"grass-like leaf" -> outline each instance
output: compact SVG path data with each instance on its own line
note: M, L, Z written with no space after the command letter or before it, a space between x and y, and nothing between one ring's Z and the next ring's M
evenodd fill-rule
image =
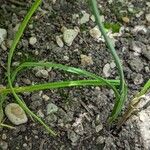
M65 81L50 83L46 83L34 85L28 86L18 87L14 87L14 91L17 93L28 92L30 92L42 90L52 89L61 88L69 87L78 86L106 86L107 84L99 80L79 80L75 81ZM7 89L4 88L0 89L0 95L1 93L6 94L11 93L11 89ZM117 87L118 83L118 82L115 83L114 81L114 85L116 84Z
M18 30L16 34L10 49L8 56L7 69L8 83L9 87L17 102L25 111L26 113L30 115L43 125L47 130L50 133L55 136L57 134L49 128L42 120L41 118L40 118L31 111L30 111L21 98L19 98L19 97L16 93L13 87L11 77L11 64L13 55L17 45L27 25L30 19L33 14L37 9L39 6L41 2L41 0L36 0L33 4L32 6L25 17Z
M123 69L119 58L113 45L111 41L108 37L106 33L105 29L100 17L99 18L100 14L98 8L98 6L96 0L89 0L89 3L93 14L95 18L97 24L102 34L109 49L109 51L114 59L116 65L118 70L118 72L120 79L120 87L119 91L120 97L118 98L116 98L115 104L113 110L109 119L110 122L114 121L117 117L121 110L123 106L124 102L126 98L127 90L125 83Z
M25 69L23 68L39 67L39 66L46 67L53 67L55 69L63 70L68 72L80 75L91 78L98 80L100 80L101 83L102 81L105 85L106 86L112 89L113 89L114 92L116 97L118 98L119 96L119 94L117 90L114 85L115 84L117 83L115 82L119 83L119 81L117 80L108 80L94 74L78 68L70 67L60 64L58 64L46 62L45 63L39 62L35 63L37 62L26 62L22 64L17 68L16 69L14 72L13 74L12 72L12 81L14 81L16 76L20 70Z

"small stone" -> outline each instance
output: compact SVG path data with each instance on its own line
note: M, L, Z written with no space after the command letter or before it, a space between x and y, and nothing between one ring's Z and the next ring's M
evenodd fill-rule
M79 135L78 135L73 131L68 131L68 139L69 139L74 143L78 141L79 137Z
M24 78L22 78L22 82L28 85L30 85L31 84L31 80Z
M43 69L41 69L37 71L35 75L37 77L48 78L49 74L47 70Z
M4 150L8 150L8 143L4 141L0 141L0 149Z
M137 72L143 71L142 70L144 67L143 63L139 57L133 57L129 62L131 69Z
M45 93L42 97L45 101L48 101L50 99L49 96L48 97Z
M131 51L132 50L135 52L140 54L142 51L143 50L147 49L146 48L146 47L142 42L136 41L132 41L131 47Z
M110 65L110 66L112 69L116 67L116 66L115 62L111 62Z
M135 78L134 79L134 83L135 85L139 85L143 83L144 79L143 80L143 75L141 74L137 74Z
M150 14L146 14L145 17L148 23L149 21L150 23Z
M96 140L96 143L99 144L103 144L105 142L105 138L103 136L99 136Z
M150 70L148 66L145 67L145 72L148 73L150 72Z
M58 111L58 107L54 104L53 103L49 103L47 106L47 115L51 114L52 113L56 113Z
M93 63L92 57L90 56L84 55L82 54L80 55L81 59L81 65L85 66L90 65L94 64Z
M1 47L5 52L7 49L7 47L5 42L4 41L1 43Z
M144 56L145 57L150 61L150 46L147 45L147 49L144 49L144 47L142 53Z
M82 11L83 16L81 18L79 21L79 24L83 24L89 21L90 15L84 11Z
M97 133L101 131L103 128L103 126L104 125L100 124L95 127L97 128L95 128Z
M63 33L63 39L65 43L69 46L73 45L72 44L72 43L77 36L79 31L75 29L65 29Z
M7 138L6 134L2 134L2 139L4 140L8 139Z
M56 42L58 45L58 46L62 48L64 45L64 44L60 36L56 36Z
M7 35L7 31L4 29L0 28L0 46L1 44L5 39Z
M130 22L128 21L130 21L128 17L126 16L127 17L122 17L123 22L128 23Z
M44 115L41 109L37 111L37 115L42 118L44 118Z
M89 34L90 32L91 37L92 37L97 40L99 40L100 36L101 38L101 33L97 26L93 27L95 28L90 29Z
M103 73L105 77L109 77L111 74L111 69L110 71L111 68L109 63L105 64L105 65L103 69Z
M102 15L101 14L100 18L103 23L105 20L104 16ZM93 22L95 22L95 18L93 14L90 18Z
M68 61L69 59L69 57L67 56L65 56L63 57L65 61Z
M25 123L28 121L27 117L24 111L18 104L14 103L12 103L8 104L5 108L5 113L8 118L13 124L18 125Z
M30 37L29 42L32 46L33 45L37 42L37 38L35 37Z

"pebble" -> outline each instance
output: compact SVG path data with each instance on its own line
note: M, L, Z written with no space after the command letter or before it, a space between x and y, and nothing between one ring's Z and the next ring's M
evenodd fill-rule
M47 114L48 115L52 113L56 113L58 111L58 107L54 104L53 103L49 103L47 106L47 112L46 110Z
M40 69L36 72L35 76L37 77L48 78L49 74L47 70L43 69Z
M12 103L8 104L5 108L5 113L8 118L13 124L18 125L25 123L28 121L27 117L24 111L18 104L14 103Z
M115 62L111 62L110 65L110 66L112 69L116 67L116 66Z
M0 29L0 46L1 44L5 39L7 35L7 31L5 29L1 28Z
M8 150L8 143L4 141L0 141L0 148L3 150Z
M6 134L2 134L2 139L4 140L8 139L7 138Z
M130 21L128 17L122 17L123 22L128 23L130 22L128 21Z
M149 21L150 23L150 14L146 14L145 17L148 23Z
M43 101L48 101L50 99L49 96L48 96L45 94L41 97L45 100Z
M103 125L102 124L98 124L100 125L97 125L95 129L97 133L101 131L103 129Z
M99 16L102 22L106 21L105 20L104 16L102 15L100 16ZM95 18L93 14L90 18L93 22L95 22Z
M143 80L143 75L141 74L137 74L135 78L134 79L134 83L135 85L139 85L143 83L144 79Z
M136 41L132 41L131 47L131 51L132 50L135 52L140 54L142 51L142 49L146 49L146 47L142 42Z
M103 73L105 77L109 77L111 74L111 69L110 71L111 67L109 63L108 63L104 65L106 66L103 67Z
M137 72L143 71L142 70L144 67L143 63L139 57L133 57L129 62L131 69Z
M101 33L97 26L93 27L95 28L90 29L89 34L90 32L91 37L92 37L97 40L99 40L100 36L101 38Z
M58 45L58 46L62 48L64 45L64 44L60 36L56 36L56 42Z
M105 138L103 136L99 136L96 140L96 143L99 144L103 144L105 142Z
M44 115L41 109L37 111L37 115L42 118L44 118Z
M145 57L150 61L150 46L147 45L147 49L144 49L144 47L142 53L144 56Z
M37 40L37 38L35 37L30 37L29 40L30 45L32 45L36 44Z
M81 60L81 65L85 66L89 65L92 65L93 63L92 57L90 56L85 55L81 54L80 56Z
M77 36L79 31L78 29L64 29L63 34L63 39L65 43L69 46L71 46L74 40Z
M78 135L73 131L68 131L68 139L69 139L74 143L78 141L79 137L79 135Z
M83 15L79 21L79 24L83 24L88 22L90 18L90 15L84 11L82 11L82 13Z

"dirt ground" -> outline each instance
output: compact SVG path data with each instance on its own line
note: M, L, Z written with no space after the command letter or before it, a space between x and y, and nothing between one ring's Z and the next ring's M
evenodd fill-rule
M69 88L28 93L24 93L21 95L29 108L35 112L51 127L59 134L59 137L52 137L46 133L42 126L32 120L28 115L28 122L22 125L16 126L16 130L11 130L6 128L0 129L0 147L4 150L81 150L148 150L148 147L145 147L143 138L141 135L139 127L136 121L131 119L123 126L119 132L113 132L113 128L108 127L107 120L114 103L114 97L112 91L109 89L98 87L74 87ZM32 18L17 48L13 61L14 67L23 62L28 61L46 61L64 64L70 66L81 68L105 77L104 67L107 64L112 66L107 73L109 79L117 78L116 68L104 42L102 40L98 41L91 37L89 31L95 26L95 22L90 18L86 23L80 24L78 20L82 17L84 11L90 15L92 15L85 0L81 1L65 0L58 0L52 2L51 0L43 0L42 5ZM120 23L122 30L122 35L114 37L115 41L115 47L123 64L126 81L128 85L128 103L130 99L150 77L150 22L146 16L150 13L150 4L148 1L140 0L138 2L135 0L128 1L114 0L110 1L100 0L98 2L106 23ZM7 37L5 40L5 47L0 46L0 84L6 86L6 78L5 69L7 60L7 56L10 45L19 24L22 20L31 4L31 0L25 1L17 0L17 4L15 0L0 0L0 28L7 29ZM36 69L31 69L20 73L14 85L29 85L35 83L39 83L59 81L63 80L80 79L81 77L53 69L48 70L48 76L44 77L40 76L36 76ZM62 35L61 28L64 26L69 29L73 29L76 25L80 30L70 47L64 43L63 47L58 46L56 42L56 36ZM53 104L57 107L57 111L51 114L47 114L48 104ZM7 100L4 106L10 102L14 102L14 98L10 95ZM33 44L30 40L31 37L36 38L37 42ZM91 61L82 60L82 55L86 56ZM12 123L6 118L5 123L12 125Z

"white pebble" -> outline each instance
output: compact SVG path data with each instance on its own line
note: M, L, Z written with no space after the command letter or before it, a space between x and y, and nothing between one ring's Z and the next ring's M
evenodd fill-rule
M101 38L101 33L97 26L93 27L95 28L90 29L89 34L90 32L90 34L94 39L99 40L100 36Z
M12 103L8 104L5 108L5 113L8 118L13 124L18 125L25 123L28 121L27 117L24 111L18 104L14 103Z
M79 21L79 24L83 24L89 21L90 15L84 11L82 11L83 16L81 18Z
M5 39L7 35L7 31L4 29L0 28L0 46L1 44Z
M35 75L37 77L48 78L49 74L47 70L41 69L37 71Z
M81 59L81 65L85 66L90 65L94 64L93 63L92 57L90 56L84 55L82 54L80 55Z
M56 43L57 43L59 47L63 47L64 45L64 44L60 36L56 36Z
M105 77L109 77L110 75L110 67L111 69L110 64L107 63L107 65L106 63L103 69L103 73Z
M71 46L73 41L76 37L78 35L78 31L74 29L65 29L63 33L63 39L65 43L69 46Z
M150 14L146 14L146 16L145 17L148 22L150 22Z
M31 45L34 45L37 41L36 37L30 37L29 42Z

